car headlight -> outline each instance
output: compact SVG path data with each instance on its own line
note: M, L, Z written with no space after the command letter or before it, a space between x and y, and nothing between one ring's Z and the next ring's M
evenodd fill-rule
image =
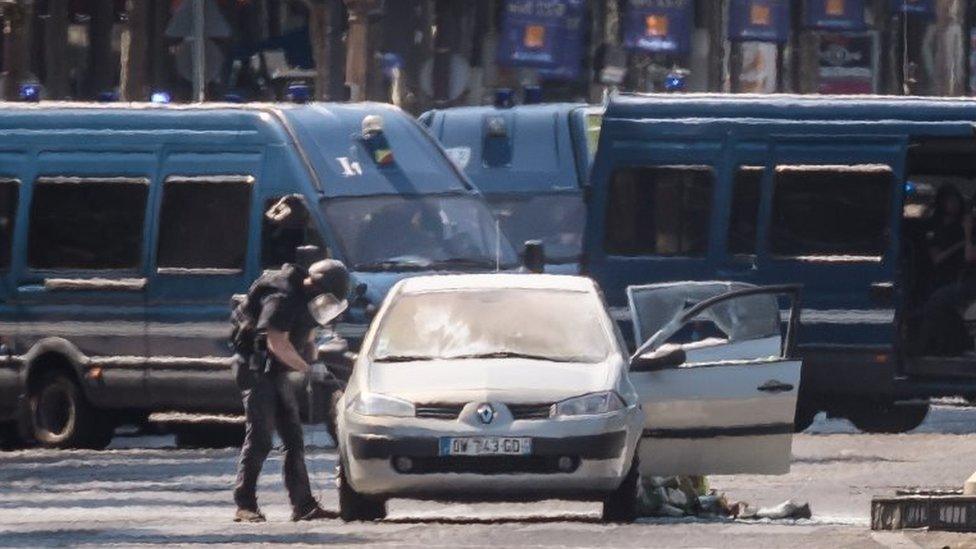
M348 408L359 415L372 416L414 417L415 413L415 407L411 402L401 399L377 393L369 393L363 392L356 396L349 405Z
M620 410L625 407L624 403L620 396L614 391L607 391L605 392L593 393L572 398L559 402L553 405L552 417L563 416L575 416L604 414Z

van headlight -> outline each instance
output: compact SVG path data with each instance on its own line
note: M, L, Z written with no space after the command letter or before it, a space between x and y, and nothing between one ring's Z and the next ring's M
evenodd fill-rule
M347 408L360 415L371 416L411 417L415 416L415 408L412 402L378 393L373 393L361 392L353 399Z
M607 391L605 392L593 393L572 398L553 404L552 417L565 416L573 416L596 415L610 413L623 409L625 406L623 401L619 395L613 391Z

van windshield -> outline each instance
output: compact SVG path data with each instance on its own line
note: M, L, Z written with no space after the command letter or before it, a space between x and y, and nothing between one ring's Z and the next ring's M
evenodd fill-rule
M545 247L546 258L548 263L569 263L578 261L582 251L582 233L585 221L585 209L583 199L579 193L565 194L498 195L488 197L489 204L499 220L503 231L513 245L519 246L528 240L536 239L542 241Z
M387 195L328 199L322 203L325 215L335 230L345 252L347 261L357 271L446 270L490 270L495 268L497 253L501 269L512 268L517 265L517 258L507 239L502 236L499 242L496 236L495 222L484 203L474 196L452 194L415 196Z

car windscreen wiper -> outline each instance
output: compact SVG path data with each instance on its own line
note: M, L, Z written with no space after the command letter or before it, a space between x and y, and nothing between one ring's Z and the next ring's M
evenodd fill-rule
M412 355L392 355L388 356L382 356L373 359L373 362L382 363L391 363L407 362L428 361L433 359L429 356Z
M412 270L420 271L430 269L432 264L429 261L423 260L389 259L380 261L367 263L358 263L353 266L353 270L358 271L389 271Z
M508 351L495 351L484 353L476 353L446 357L447 360L464 359L485 359L496 358L500 359L507 358L518 358L534 360L539 360L557 362L563 362L563 359L541 355Z

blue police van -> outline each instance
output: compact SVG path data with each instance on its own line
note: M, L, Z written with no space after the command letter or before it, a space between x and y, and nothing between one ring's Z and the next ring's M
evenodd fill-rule
M394 107L378 104L258 104L189 106L44 104L5 104L0 111L0 426L9 437L17 420L23 432L50 447L100 447L108 444L117 423L152 412L239 413L242 405L231 372L228 317L231 297L244 292L260 273L286 262L329 255L349 264L353 276L351 307L337 331L354 342L363 335L373 311L397 279L425 273L487 271L514 267L518 257L499 232L482 197L418 123ZM292 197L291 206L305 211L283 226L265 212L285 197Z
M966 99L681 95L621 95L613 99L605 113L591 180L582 269L601 284L611 305L625 316L627 286L659 281L732 280L759 284L800 283L804 286L799 347L805 362L796 428L806 427L818 411L850 419L864 431L897 432L916 427L925 418L931 396L976 396L976 354L973 349L975 311L969 303L957 303L959 322L948 326L958 340L949 352L920 346L918 340L934 285L932 197L945 188L969 198L976 194L976 102ZM961 278L966 267L960 263L958 272L949 272L944 284Z
M531 104L506 107L506 99L503 95L496 106L464 107L430 111L419 118L445 148L448 154L485 196L499 221L501 229L512 243L519 245L529 240L540 240L544 246L548 272L575 274L578 270L585 219L584 193L598 138L603 108L573 103Z

